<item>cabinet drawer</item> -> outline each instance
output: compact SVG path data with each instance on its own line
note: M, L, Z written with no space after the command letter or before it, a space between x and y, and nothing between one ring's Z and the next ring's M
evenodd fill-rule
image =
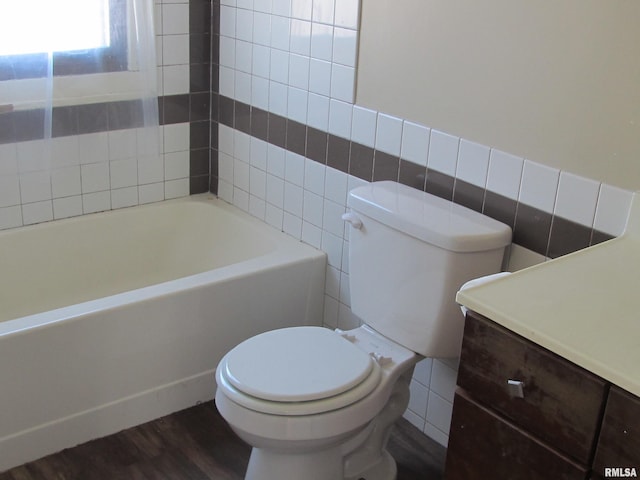
M608 399L594 462L594 472L605 476L604 468L635 468L636 474L640 476L640 399L617 387L611 387Z
M458 390L454 399L454 406L444 476L445 480L550 480L584 480L587 476L589 468L578 465L550 448L516 426L502 419L485 407L478 404L466 396L465 392Z
M605 392L605 382L600 378L473 312L467 314L458 379L458 384L469 392L473 398L503 414L509 420L582 463L590 463L600 419ZM508 380L516 380L523 383L522 398L514 397L508 385Z

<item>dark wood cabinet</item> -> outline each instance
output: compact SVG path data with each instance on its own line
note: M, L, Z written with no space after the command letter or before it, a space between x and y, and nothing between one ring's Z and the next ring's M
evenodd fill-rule
M477 401L488 406L507 419L564 453L583 463L587 463L593 450L600 421L600 415L606 392L606 382L587 371L503 328L471 312L466 319L464 339L458 376L458 385ZM509 381L519 382L520 391L514 395Z
M468 480L489 478L493 480L542 479L588 479L611 478L611 467L635 467L640 476L640 399L610 384L605 380L474 312L468 312L461 355L445 471L445 480Z
M610 391L594 462L594 473L604 478L607 473L611 476L611 469L605 473L605 469L621 468L622 470L616 472L625 474L625 467L629 475L634 475L630 468L635 468L636 478L640 478L640 399L621 389L614 386Z
M463 390L459 390L455 396L446 467L446 479L482 480L493 479L526 480L583 480L587 478L588 470L585 466L578 464L491 410L470 399Z

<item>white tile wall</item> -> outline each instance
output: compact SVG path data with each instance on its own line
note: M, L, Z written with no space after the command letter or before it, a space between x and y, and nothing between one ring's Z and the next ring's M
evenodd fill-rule
M627 219L628 208L631 202L633 193L619 188L603 184L601 187L595 215L594 227L601 231L617 236L623 233Z
M251 104L302 122L305 110L308 125L392 154L414 163L441 171L514 200L518 200L550 213L559 214L614 235L622 231L631 200L631 193L572 175L421 125L353 104L354 68L357 40L359 0L308 0L254 0L252 40L251 85ZM328 257L325 287L324 322L327 327L348 329L358 326L360 321L350 310L348 250L348 232L340 217L345 210L348 190L362 184L362 180L221 125L219 129L219 196L293 236L325 251ZM404 416L425 433L443 444L447 444L457 366L454 360L425 359L417 365L411 384L411 401ZM236 20L239 14L248 19L246 2L223 1L221 9L221 60L227 68L220 68L221 94L237 98L240 89L239 68L249 68L246 58L238 68ZM544 261L543 257L515 246L512 251L513 268Z
M473 185L484 188L486 184L487 179L490 151L489 147L462 139L460 142L456 174L455 177Z
M369 147L374 147L375 143L377 116L377 112L363 107L357 106L353 106L351 132L351 140Z
M308 97L307 119L306 123L310 126L327 132L329 122L330 102L328 97L309 92Z
M307 20L312 20L312 0L291 0L291 17L295 18Z
M489 167L487 185L487 189L510 199L516 200L518 197L521 181L524 159L515 156L502 151L493 149L490 155Z
M157 55L158 65L159 93L166 95L187 93L189 89L189 8L187 0L182 1L174 0L170 2L156 0L156 7L154 11L157 18L155 23L158 49Z
M457 162L460 138L432 129L430 139L428 157L428 168L436 170L447 175L454 176L456 171Z
M0 229L8 228L188 195L189 191L189 123L166 126L151 130L137 129L114 131L0 145ZM189 93L189 11L188 0L155 0L154 10L157 41L159 92L166 95ZM147 145L159 142L160 157L149 155ZM225 45L222 52L228 52L230 45Z
M329 119L328 130L329 133L345 138L351 138L352 128L351 130L353 111L353 104L347 102L343 102L335 99L330 99Z
M422 166L427 166L427 157L428 155L431 130L424 126L410 122L405 120L403 126L402 135L401 158Z
M567 172L561 172L555 209L555 214L567 219L574 221L585 226L592 226L593 224L600 185L599 182L581 177Z
M335 10L335 25L341 27L358 30L359 8L358 2L350 1L336 1Z
M553 213L556 201L560 172L559 170L526 160L525 159L519 196L519 201L533 207L548 213Z
M403 123L401 119L393 116L383 114L379 114L377 118L376 143L375 147L376 149L392 155L399 156L401 147L402 137L402 129Z

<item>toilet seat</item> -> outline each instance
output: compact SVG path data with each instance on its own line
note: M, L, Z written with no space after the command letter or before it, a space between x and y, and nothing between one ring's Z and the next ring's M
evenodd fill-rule
M218 384L229 398L240 405L259 412L277 415L307 415L331 411L354 403L371 393L380 382L381 370L376 360L342 336L328 329L319 327L293 327L263 333L239 344L222 359L216 373Z

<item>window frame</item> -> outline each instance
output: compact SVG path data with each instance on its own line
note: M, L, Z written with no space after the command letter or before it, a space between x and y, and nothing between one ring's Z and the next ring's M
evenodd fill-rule
M127 18L127 7L126 0L109 0L111 46L93 49L62 52L53 52L53 76L79 75L126 71L128 67L128 35L126 22L116 21L116 19ZM0 56L0 81L29 79L46 77L48 73L48 54L35 54L13 55Z

